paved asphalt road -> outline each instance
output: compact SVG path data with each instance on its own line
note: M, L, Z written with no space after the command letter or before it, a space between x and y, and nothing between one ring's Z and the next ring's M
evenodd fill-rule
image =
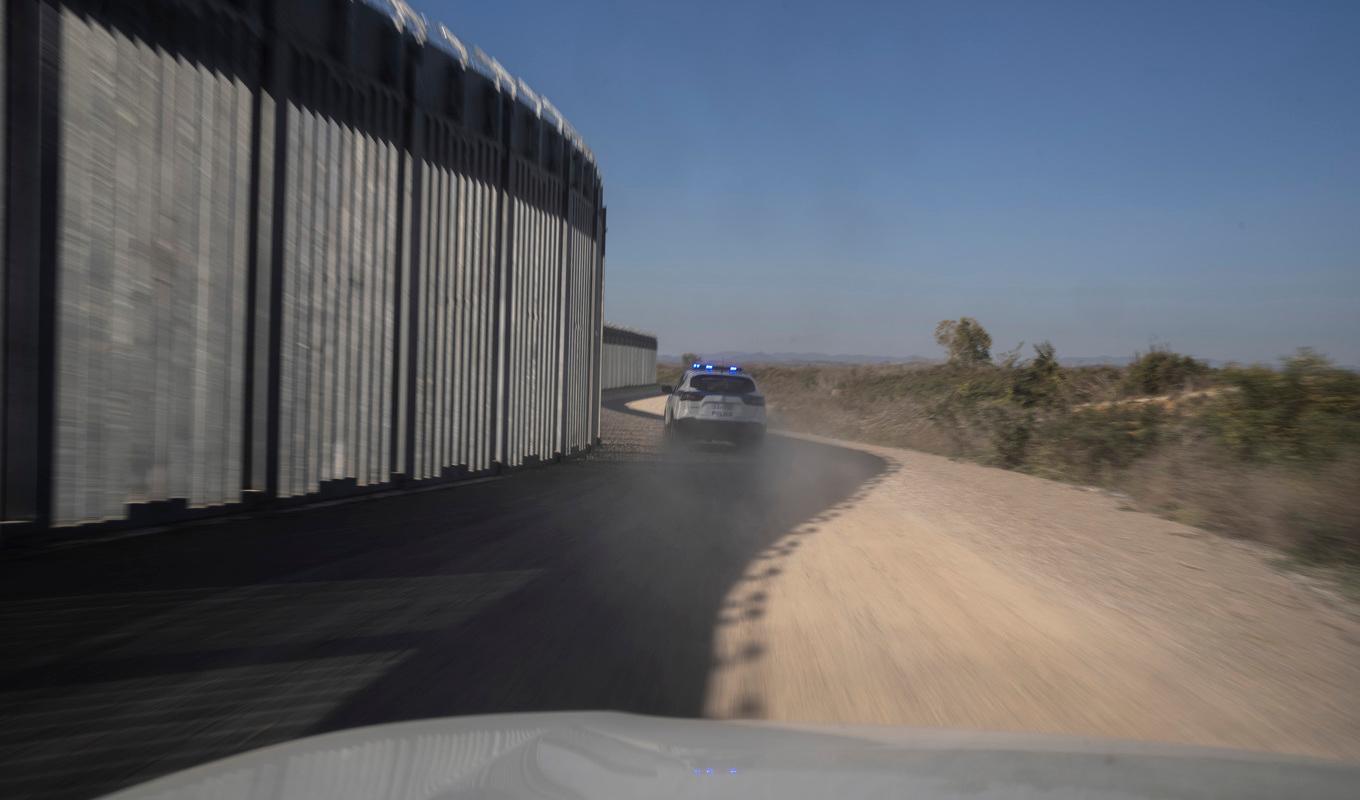
M0 798L87 798L202 762L292 738L353 726L453 714L566 709L608 709L698 717L717 659L712 649L718 628L757 619L765 612L759 590L727 607L740 582L779 574L780 560L800 546L793 529L830 518L892 469L884 458L835 445L774 438L755 456L719 448L667 451L655 417L629 411L617 397L603 413L604 450L586 460L462 487L226 521L103 544L6 558L0 565L0 637L5 651L0 689ZM754 641L722 657L750 665L765 656ZM761 696L738 697L735 714L760 715Z

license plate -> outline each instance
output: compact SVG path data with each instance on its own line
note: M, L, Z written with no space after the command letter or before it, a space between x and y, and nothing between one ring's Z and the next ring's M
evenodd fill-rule
M712 409L712 416L719 418L732 418L734 415L734 410L727 406L719 406Z

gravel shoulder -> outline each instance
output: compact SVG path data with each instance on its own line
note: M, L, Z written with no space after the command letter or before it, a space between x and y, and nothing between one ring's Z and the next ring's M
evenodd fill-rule
M918 452L802 436L791 437L859 450L886 460L889 469L852 496L794 529L763 552L727 599L728 618L714 628L717 663L705 699L706 715L820 722L877 723L1092 735L1237 747L1360 760L1360 629L1340 604L1270 565L1271 552L1133 510L1104 493ZM629 403L634 411L659 413L662 397Z

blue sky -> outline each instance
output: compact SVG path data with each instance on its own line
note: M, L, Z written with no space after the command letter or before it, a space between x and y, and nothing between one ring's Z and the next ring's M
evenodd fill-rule
M930 335L937 320L970 314L989 328L999 349L1049 338L1067 356L1126 355L1157 342L1210 359L1269 360L1310 345L1347 364L1360 364L1360 3L1354 2L711 2L555 2L415 0L413 6L488 52L556 104L585 136L603 168L610 217L605 314L612 321L658 332L663 352L737 350L938 355Z

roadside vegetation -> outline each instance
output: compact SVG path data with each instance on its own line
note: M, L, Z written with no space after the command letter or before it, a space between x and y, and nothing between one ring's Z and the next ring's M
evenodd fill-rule
M1338 567L1349 589L1360 592L1360 373L1338 367L1319 354L1304 349L1274 365L1214 367L1163 347L1139 354L1126 366L1065 367L1048 342L993 354L991 338L975 319L940 322L935 337L947 354L945 363L925 365L746 365L766 392L773 424L789 429L885 445L902 446L1121 492L1140 508L1226 535L1268 542L1287 551L1296 564ZM679 371L662 368L659 381L672 384Z

